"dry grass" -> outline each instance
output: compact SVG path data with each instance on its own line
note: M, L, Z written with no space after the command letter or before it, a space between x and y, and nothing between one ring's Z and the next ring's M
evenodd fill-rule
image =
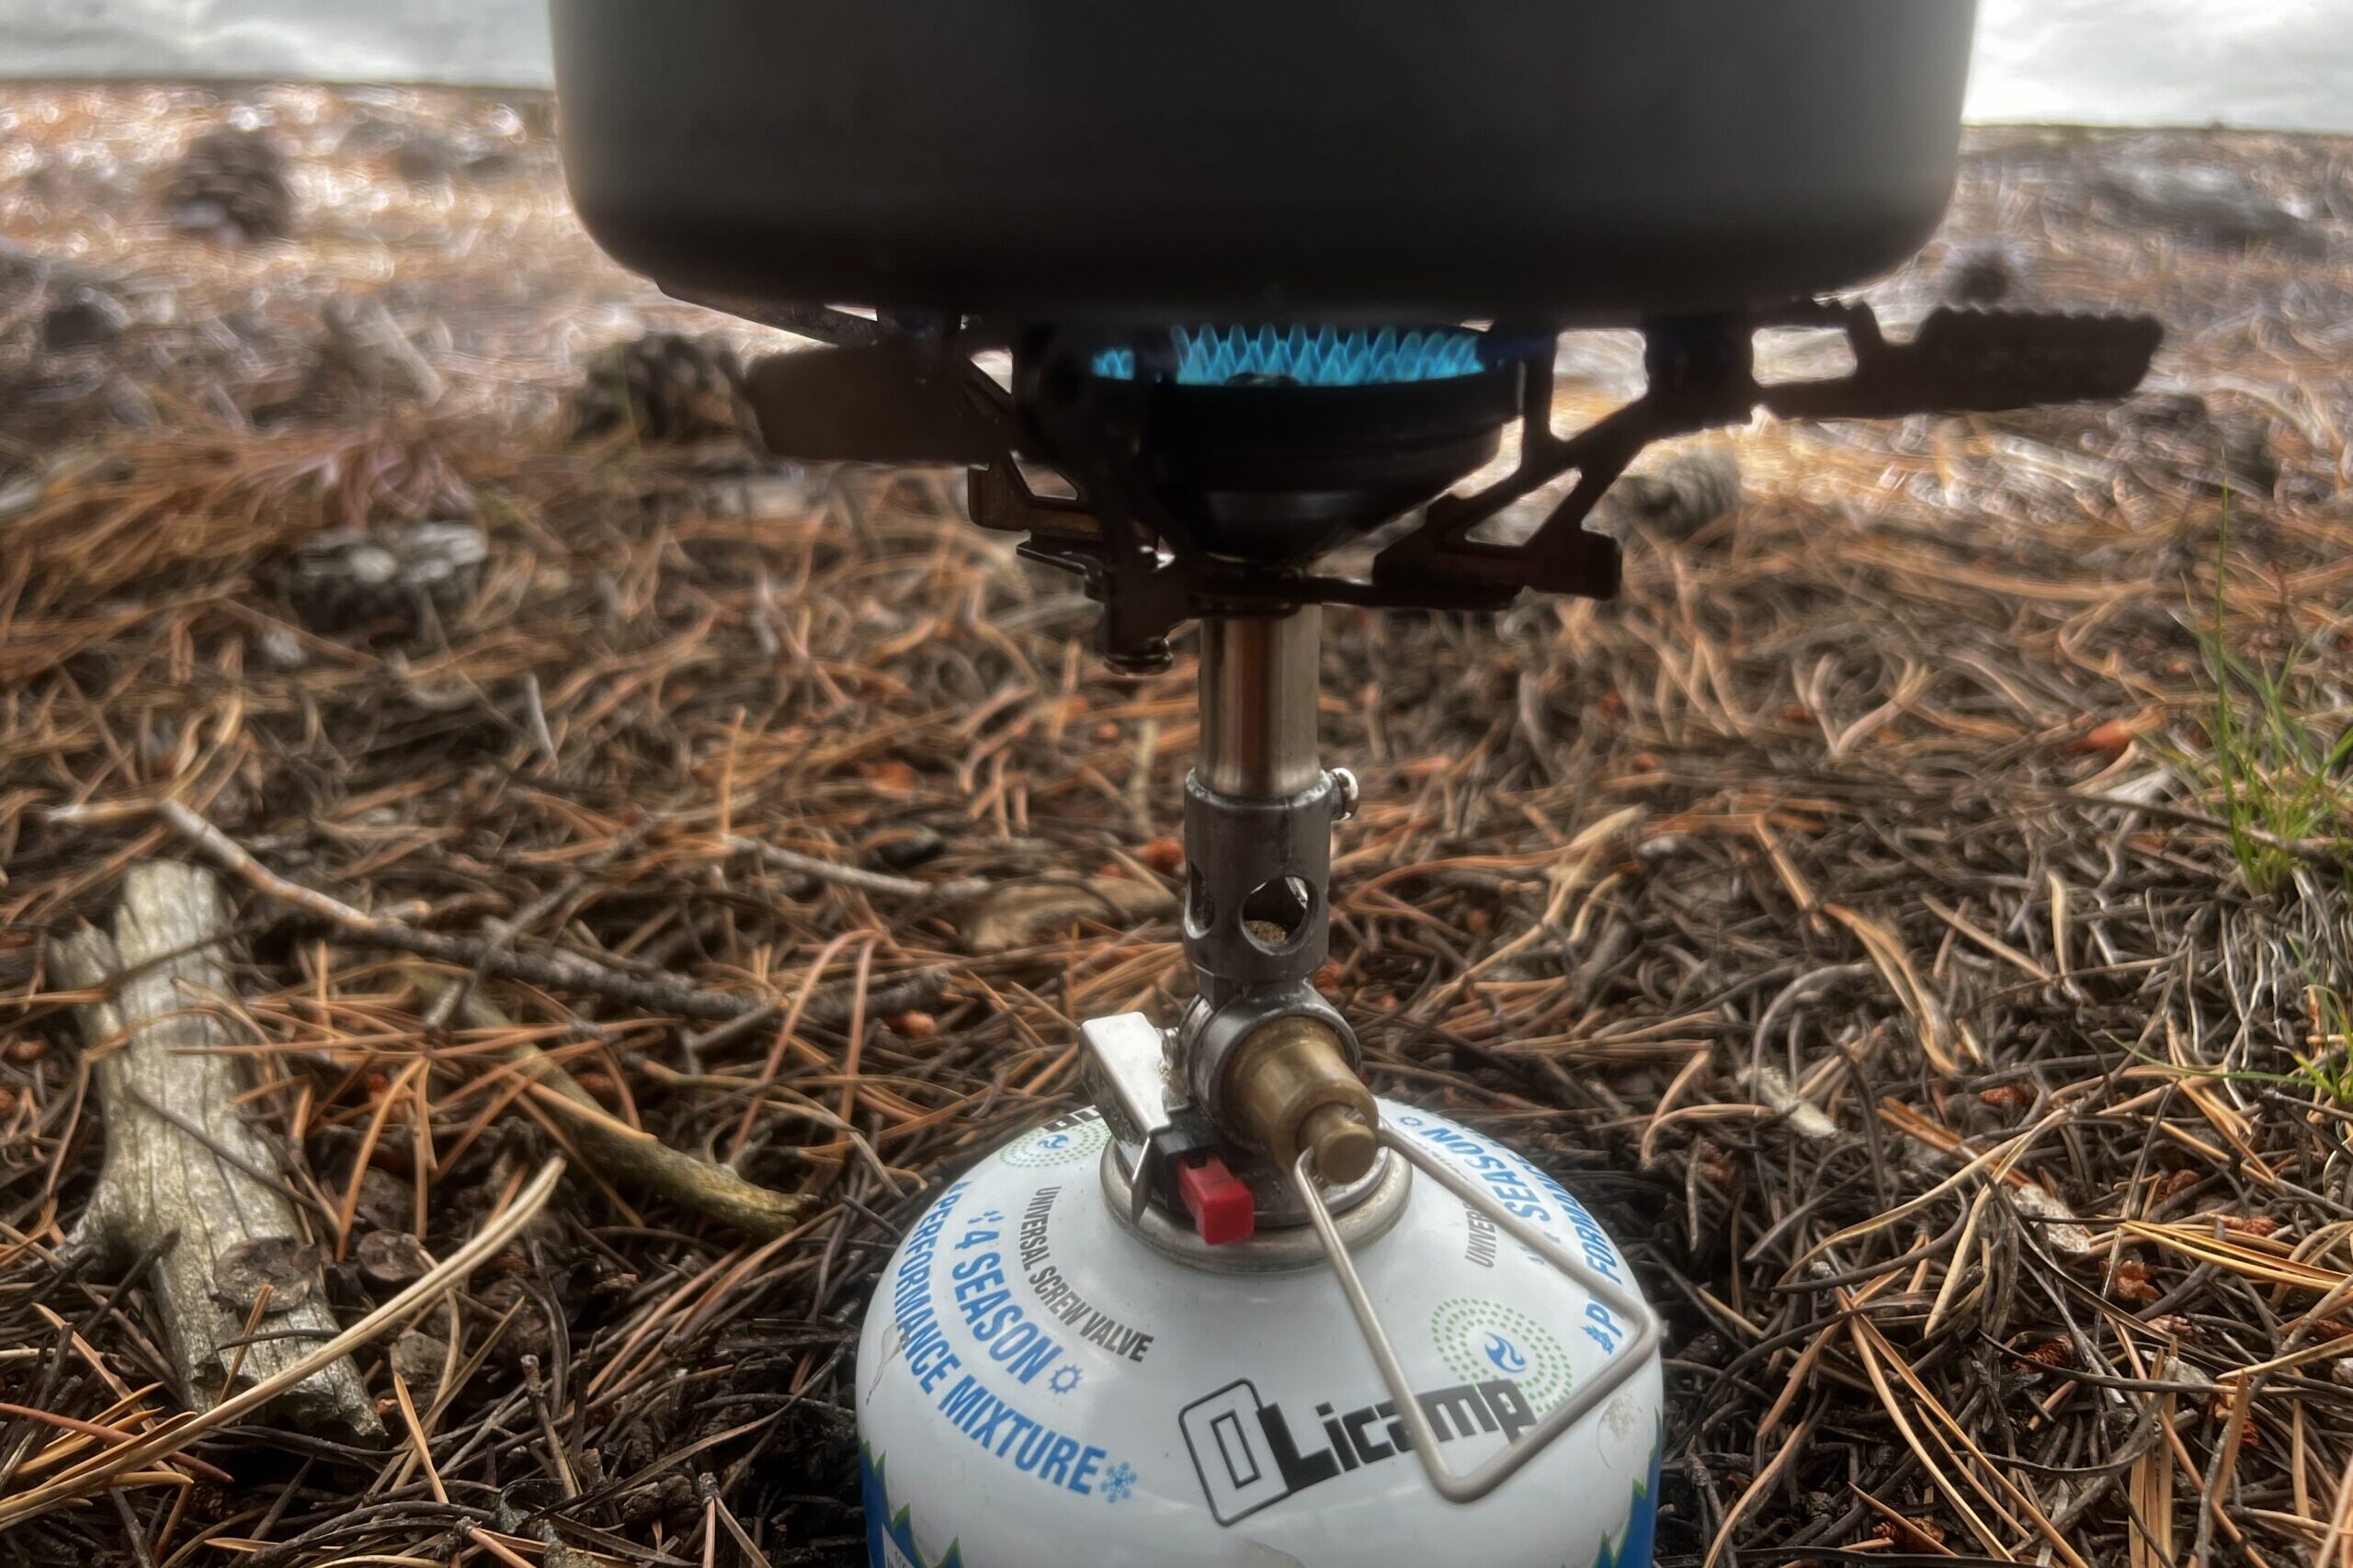
M544 1221L415 1330L448 1346L386 1454L234 1425L95 1500L17 1525L7 1543L36 1562L700 1561L756 1546L770 1562L858 1561L847 1346L873 1274L926 1186L1074 1091L1075 1018L1174 1001L1185 979L1162 881L1192 728L1188 667L1143 684L1111 679L1084 651L1085 602L968 528L942 475L762 473L740 452L575 446L549 415L602 341L695 319L597 260L568 222L535 115L452 96L264 90L244 100L290 129L304 212L293 243L226 255L157 233L142 196L210 100L193 90L16 89L0 105L0 237L113 271L137 318L114 347L44 355L30 286L0 299L0 1506L175 1407L143 1291L95 1278L59 1248L97 1164L78 1045L41 968L42 938L103 912L123 866L177 846L152 808L179 801L287 877L472 954L587 962L616 984L555 984L480 960L511 1028L432 1019L419 962L277 900L248 903L242 1031L349 1319L389 1292L350 1262L369 1233L414 1231L445 1256L568 1134L500 1064L521 1037L556 1056L615 1120L821 1202L801 1233L756 1244L581 1166ZM2216 776L2211 622L2247 669L2293 674L2294 719L2330 744L2342 731L2353 550L2353 149L2323 139L1981 135L1949 234L1877 296L1897 314L1932 296L1951 241L2005 237L2038 303L2154 308L2174 327L2161 373L2258 432L2279 472L2225 503L2223 433L2091 413L1738 434L1745 504L1694 541L1636 540L1618 604L1531 603L1502 618L1331 615L1325 749L1364 778L1364 809L1339 839L1332 993L1362 1032L1380 1083L1529 1148L1610 1221L1674 1324L1662 1558L1683 1563L1896 1558L2291 1563L2347 1551L2353 1415L2332 1347L2353 1318L2353 1155L2342 1095L2348 901L2333 836L2286 839L2277 882L2249 887ZM289 551L334 525L443 515L481 519L492 557L461 610L335 625L290 588ZM2218 248L2120 225L2088 195L2087 169L2144 149L2219 160L2323 205L2325 251ZM308 382L324 301L380 297L449 383L431 408L346 397L276 414ZM496 182L407 188L384 147L450 127L514 155ZM1574 406L1614 395L1605 356Z

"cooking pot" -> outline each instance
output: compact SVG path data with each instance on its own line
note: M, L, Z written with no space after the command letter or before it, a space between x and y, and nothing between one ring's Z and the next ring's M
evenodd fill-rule
M1506 321L1533 326L1602 324L1814 293L1858 282L1906 258L1938 222L1953 179L1975 0L1189 0L1177 5L1065 0L551 0L564 164L581 218L613 256L686 297L849 305L1023 320Z

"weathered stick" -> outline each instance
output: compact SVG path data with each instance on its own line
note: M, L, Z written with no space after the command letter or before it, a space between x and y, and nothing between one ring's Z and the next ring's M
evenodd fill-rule
M115 1263L158 1246L157 1296L187 1398L198 1411L271 1377L338 1332L314 1266L286 1267L304 1237L296 1203L263 1176L279 1162L241 1107L255 1082L247 1058L221 1051L231 1039L204 999L229 994L232 981L222 949L232 922L212 875L179 862L150 862L128 873L111 936L91 927L52 945L51 969L63 984L112 994L78 1008L105 1131L105 1156L97 1189L73 1239ZM347 1358L325 1366L284 1394L281 1410L294 1423L372 1437L382 1430L356 1366Z
M318 1372L348 1362L349 1353L436 1302L496 1253L504 1249L544 1207L566 1168L562 1159L551 1159L464 1244L391 1300L380 1305L327 1343L300 1352L285 1368L201 1414L169 1417L136 1439L102 1449L37 1486L0 1497L0 1533L74 1499L94 1494L117 1480L176 1456L204 1435L256 1413L287 1390Z
M809 1218L818 1205L807 1196L781 1193L749 1181L724 1166L647 1137L632 1136L611 1118L565 1068L527 1039L505 1050L500 1058L520 1076L551 1091L538 1102L564 1115L568 1134L581 1153L602 1171L763 1241L785 1234ZM470 987L457 1006L459 1020L469 1028L512 1028L511 1020ZM438 999L462 983L431 971L417 971L412 977L428 997Z

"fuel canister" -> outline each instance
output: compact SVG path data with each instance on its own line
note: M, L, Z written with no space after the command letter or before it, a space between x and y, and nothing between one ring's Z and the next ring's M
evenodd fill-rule
M1366 1331L1312 1225L1290 1224L1217 1247L1128 1199L1126 1148L1095 1109L1081 1109L1012 1140L941 1193L892 1256L864 1323L857 1394L870 1561L892 1568L1036 1568L1040 1565L1347 1564L1382 1568L1472 1562L1510 1568L1641 1568L1651 1561L1664 1402L1655 1329L1622 1254L1571 1194L1506 1146L1428 1111L1381 1101L1388 1148L1352 1204L1328 1220L1378 1329ZM1513 1445L1544 1439L1547 1415L1601 1382L1614 1385L1492 1490L1468 1503L1447 1500L1417 1453L1397 1385L1408 1388L1445 1476L1473 1476ZM1597 1291L1537 1251L1540 1238L1605 1288Z

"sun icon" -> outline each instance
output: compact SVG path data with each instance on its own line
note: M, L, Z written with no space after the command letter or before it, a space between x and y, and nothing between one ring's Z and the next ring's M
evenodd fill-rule
M1078 1385L1082 1378L1081 1369L1074 1366L1065 1366L1055 1372L1050 1381L1050 1387L1052 1392L1058 1395L1069 1392Z

